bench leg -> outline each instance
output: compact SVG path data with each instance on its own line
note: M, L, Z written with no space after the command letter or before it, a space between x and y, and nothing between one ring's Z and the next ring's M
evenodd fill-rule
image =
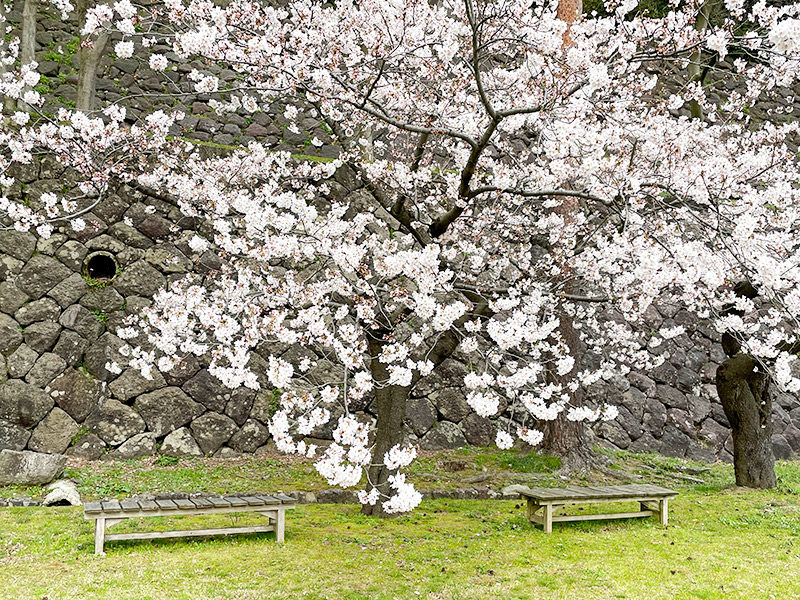
M276 540L277 542L282 543L284 542L285 530L285 511L282 509L277 510L275 526Z
M544 533L548 534L552 533L553 504L548 504L543 507L544 509L543 513L544 521L543 525Z
M95 554L100 555L104 555L104 541L106 525L106 519L101 517L95 520Z
M666 526L668 525L668 499L663 499L659 501L659 505L660 521L661 525Z

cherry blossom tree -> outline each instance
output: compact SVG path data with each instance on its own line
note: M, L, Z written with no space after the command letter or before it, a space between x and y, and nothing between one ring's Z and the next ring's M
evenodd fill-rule
M230 66L241 78L229 90L207 69L188 73L199 93L223 93L216 110L254 113L279 99L290 122L303 110L325 121L341 146L341 158L329 163L298 160L255 143L225 156L207 158L166 132L182 115L157 112L128 128L123 107L109 105L96 115L64 110L54 117L14 114L2 134L4 167L46 150L79 172L82 199L46 195L29 207L3 198L0 207L17 227L47 235L61 219L81 228L80 214L120 183L175 204L206 224L192 241L193 250L217 249L226 265L213 280L188 277L156 295L153 306L117 334L131 342L130 363L145 373L173 368L187 355L209 356L211 372L228 386L260 387L259 375L282 394L269 428L280 450L317 457L317 470L333 485L364 486L360 496L367 513L383 515L413 509L422 499L401 471L416 455L401 434L409 392L458 349L469 361L467 401L479 416L492 417L505 407L515 419L498 421L497 445L507 449L515 439L539 445L549 422L614 418L615 407L577 402L581 389L603 378L663 363L662 341L683 334L680 329L651 332L635 328L653 299L666 294L735 339L756 367L772 374L776 385L797 393L800 383L792 371L800 302L800 218L797 163L792 149L797 123L752 120L751 111L784 94L797 79L800 54L800 5L774 7L729 0L722 21L694 27L702 4L678 1L663 19L636 12L635 0L607 3L607 16L589 16L567 24L553 4L535 5L523 0L341 0L331 4L297 0L283 8L242 0L220 7L205 0L174 0L134 13L128 0L87 9L84 33L123 32L113 51L122 58L165 38L179 56ZM678 86L669 74L697 62L697 54L718 56L714 74L736 84L722 93L693 79ZM369 191L359 206L342 202L327 183L337 169L350 169ZM250 351L269 346L300 348L292 362L273 352L260 373ZM321 451L303 439L333 418L335 442ZM766 307L733 291L737 281L749 281L769 303ZM353 408L375 396L377 424L359 420ZM3 93L19 95L30 70L3 79ZM156 72L170 68L168 57L151 53L147 62ZM703 119L680 116L692 102L703 109Z

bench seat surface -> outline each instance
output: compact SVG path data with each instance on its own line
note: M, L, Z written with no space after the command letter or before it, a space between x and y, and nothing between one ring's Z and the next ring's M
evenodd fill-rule
M569 486L562 488L532 488L520 492L521 495L539 503L578 502L587 501L610 501L643 498L671 498L677 496L677 491L649 484L632 484L630 485L604 486Z

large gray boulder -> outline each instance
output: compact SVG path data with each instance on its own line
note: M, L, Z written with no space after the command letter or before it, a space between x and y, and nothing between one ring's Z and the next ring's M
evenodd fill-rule
M17 287L34 299L38 299L46 294L59 283L71 275L72 271L58 260L43 254L37 254L30 259L23 268L16 280Z
M7 315L0 313L0 353L7 356L15 350L23 341L23 335L17 322Z
M245 388L238 388L231 393L231 397L225 408L225 414L233 419L237 425L242 426L248 420L256 395L256 391Z
M54 353L45 353L38 359L25 378L27 382L38 387L43 387L50 383L56 376L64 372L67 367L66 361L61 357Z
M419 443L421 449L426 450L435 450L459 448L467 445L466 439L457 424L447 421L440 422L423 437Z
M466 439L470 445L477 446L491 446L494 442L497 428L489 418L479 416L478 414L472 413L459 423Z
M107 446L99 437L90 433L88 433L79 437L72 446L67 449L65 455L88 460L97 460L102 456Z
M211 454L228 441L238 428L233 420L226 416L215 412L208 412L191 422L191 427L194 437L204 454Z
M168 387L139 396L134 403L134 407L145 421L148 429L160 437L190 422L206 411L202 405L191 400L179 387Z
M42 389L16 379L11 379L0 385L0 419L25 427L31 427L40 422L52 409L54 402Z
M92 412L84 422L84 426L94 433L105 442L110 445L119 445L135 435L145 432L146 428L144 419L132 408L114 399L108 399L103 402L102 406Z
M160 388L165 387L166 383L160 372L156 370L153 371L150 379L145 378L138 369L130 368L124 371L119 377L109 384L109 391L117 398L126 401L144 393L150 392Z
M64 308L78 301L82 296L88 292L90 288L81 275L77 273L74 273L67 278L59 283L49 292L49 296L56 300L61 307Z
M69 367L77 365L90 343L75 331L66 330L61 333L52 351L63 358Z
M108 453L107 457L114 459L134 459L153 455L156 450L156 436L151 432L144 433L135 435L117 448Z
M25 327L35 322L42 321L56 321L61 311L61 307L51 298L41 298L41 299L31 302L18 309L14 315L15 320L22 326Z
M115 279L113 285L118 292L124 296L133 295L148 297L154 296L158 289L166 285L166 279L162 274L145 261L140 260L124 268L122 272Z
M50 383L45 390L55 402L75 420L82 423L93 410L99 407L103 394L102 383L80 370L68 369Z
M232 390L224 385L206 369L203 369L183 385L181 389L194 399L202 404L209 410L220 413L224 412L227 404L231 397Z
M263 389L258 392L251 408L250 417L257 419L263 423L268 423L274 411L274 406L277 406L277 399L271 389Z
M22 307L29 298L27 294L18 289L14 284L8 281L0 282L0 311L10 314L13 314Z
M64 311L59 319L59 323L63 326L74 331L90 341L98 339L103 332L105 328L98 315L94 314L84 307L78 304L73 304Z
M62 455L25 451L19 452L5 449L0 452L0 485L42 485L52 482L62 473L67 458Z
M51 321L44 321L34 323L27 327L24 332L24 336L25 344L38 353L49 352L55 344L61 331L61 327L58 323Z
M10 255L19 260L26 261L31 258L36 246L36 238L32 233L26 232L20 232L13 229L0 231L0 253L6 254Z
M25 448L31 435L29 431L18 425L4 421L0 421L0 450L5 449L20 451Z
M67 240L55 253L56 258L73 271L79 271L85 258L88 253L87 247L79 241L73 240Z
M445 388L440 391L432 393L429 397L430 401L435 405L446 421L459 422L472 412L472 410L466 401L464 394L459 388Z
M197 358L192 355L184 356L172 369L162 374L169 385L174 386L180 386L190 379L201 369ZM130 300L129 305L130 308Z
M80 304L90 311L110 312L121 308L125 302L124 298L112 287L96 288L91 290L81 298Z
M227 442L230 447L237 451L251 453L255 452L258 448L266 443L270 435L268 429L258 421L254 419L248 419L242 426Z
M104 333L97 341L93 342L85 354L84 363L87 371L97 378L102 381L110 381L116 378L118 374L110 372L106 367L107 364L116 362L120 366L127 364L128 358L119 352L120 348L128 344L118 337L110 333Z
M7 363L8 375L13 378L24 378L39 358L39 354L26 344L21 344L15 351L8 356Z
M185 427L182 427L173 431L166 436L160 448L160 453L167 456L177 457L196 456L203 456L203 453L193 437L189 429Z
M433 404L426 398L412 398L407 402L406 413L406 421L417 436L422 436L430 430L436 422L438 414Z
M66 412L56 406L39 424L35 429L28 443L28 448L34 451L61 454L67 449L72 439L79 432L79 426Z

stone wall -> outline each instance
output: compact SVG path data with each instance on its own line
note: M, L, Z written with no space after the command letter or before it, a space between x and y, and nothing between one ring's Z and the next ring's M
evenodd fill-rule
M0 235L0 448L58 453L94 459L102 456L128 458L158 453L176 456L225 455L258 451L270 443L266 424L274 404L273 391L227 390L209 374L202 362L192 361L177 371L147 380L132 368L115 374L105 367L112 362L126 363L119 351L125 343L113 334L125 317L148 305L155 290L192 271L202 276L220 265L213 252L194 253L187 243L196 224L168 204L142 196L124 186L86 216L87 228L79 233L65 227L47 241L10 230ZM683 325L688 333L665 343L671 359L649 374L635 373L593 386L588 397L620 404L619 419L593 427L597 441L615 447L706 460L731 460L732 443L728 425L713 385L715 369L724 358L718 335L678 306L662 303L651 308L645 325L653 329ZM338 153L325 129L311 112L298 117L299 134L290 130L280 105L247 118L236 115L219 116L210 110L211 96L137 97L142 92L160 93L173 88L169 77L185 92L192 88L180 75L204 65L182 62L166 48L155 48L177 62L177 70L156 76L135 60L103 59L98 89L98 102L120 101L132 117L157 108L182 108L189 116L173 133L198 141L240 145L256 139L272 148L331 157ZM414 389L407 417L407 437L425 449L491 444L497 424L470 411L461 385L467 362L457 353ZM55 103L44 108L53 112L57 103L74 99L77 58L69 49L73 36L68 26L53 18L41 18L37 39L40 70L48 76L43 89ZM61 192L70 175L54 161L46 158L34 165L15 168L16 185L4 192L10 197L36 201L43 192ZM775 453L782 458L800 451L800 401L784 393L777 397L773 416ZM330 187L331 196L357 204L369 201L352 174L342 169ZM336 367L320 360L313 375L322 379ZM257 367L272 349L264 349L252 359ZM508 405L500 421L521 414ZM314 433L318 439L330 439L329 426ZM218 69L223 81L232 80L236 74Z

